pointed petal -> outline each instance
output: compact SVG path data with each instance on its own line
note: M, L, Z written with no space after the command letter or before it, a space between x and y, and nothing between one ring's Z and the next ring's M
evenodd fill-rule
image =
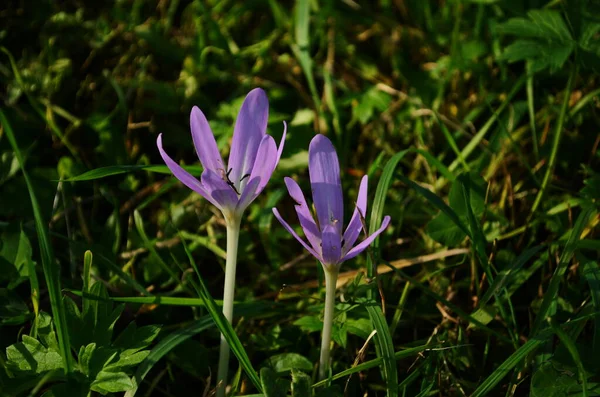
M277 147L273 138L269 135L265 135L261 141L253 168L249 178L251 180L258 178L260 181L257 186L255 194L255 198L265 188L277 164ZM243 186L242 189L246 190Z
M228 165L229 169L231 169L230 178L238 190L249 182L245 179L240 183L241 178L245 175L251 173L261 141L266 132L268 117L268 100L265 93L262 89L258 88L251 91L246 97L239 112L234 130L232 145Z
M313 196L313 202L315 206L320 227L322 231L326 225L330 225L334 226L340 235L343 222L343 199L340 176L340 169L337 155L334 147L330 140L323 135L319 134L312 139L309 148L309 172Z
M295 202L295 208L301 226L307 239L310 243L315 251L320 253L321 249L320 245L321 241L321 234L316 224L308 206L302 191L297 183L292 178L286 177L284 180L288 191L290 195Z
M322 237L322 247L323 265L335 265L341 262L341 237L339 233L334 225L326 225L323 230Z
M287 124L284 120L283 122L284 126L284 129L280 143L277 153L277 163L276 163L277 165L281 157L283 150L287 132Z
M323 261L320 255L319 255L302 239L298 235L291 227L287 222L283 220L283 219L276 208L273 208L272 211L275 216L285 229L301 243L303 247L317 259L322 262Z
M259 177L253 179L246 185L242 194L239 199L236 209L237 213L242 213L247 207L247 206L251 204L258 195L257 188L261 180Z
M368 177L366 174L362 179L360 185L355 209L351 219L343 236L343 254L347 253L353 246L359 236L363 226L361 218L366 216L367 207Z
M202 112L198 107L194 106L190 114L190 125L192 137L197 154L204 168L216 172L220 169L225 169L223 161L218 149L214 136L206 118Z
M159 134L157 140L157 144L161 157L176 178L189 188L198 193L214 205L220 208L219 204L210 194L199 180L187 172L167 155L163 148L162 141L162 134Z
M235 210L239 200L237 195L231 186L229 186L218 174L206 168L203 172L201 179L204 187L215 201L217 202L222 210Z
M344 256L343 261L350 259L356 256L366 249L374 240L378 235L386 229L389 224L391 219L390 216L385 216L382 223L381 227L366 239L353 248Z

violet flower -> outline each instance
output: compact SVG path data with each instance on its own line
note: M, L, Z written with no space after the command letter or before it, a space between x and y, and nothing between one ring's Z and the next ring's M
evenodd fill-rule
M337 276L341 263L356 256L366 249L389 224L391 217L385 216L379 229L359 243L355 244L363 228L363 222L367 207L367 191L368 179L365 175L361 181L355 210L346 229L342 234L343 220L343 199L338 158L334 147L329 139L323 135L317 135L312 140L309 147L309 172L314 205L316 210L316 222L300 188L294 180L286 177L285 182L289 193L296 203L295 208L301 226L308 241L303 240L281 216L277 209L273 208L274 215L289 233L293 235L311 254L320 261L325 271L326 295L320 365L320 376L324 379L329 365L329 352Z
M245 209L264 189L281 157L287 129L285 122L282 140L278 149L272 136L266 134L269 107L267 96L262 89L256 88L247 95L239 112L234 129L232 145L228 164L226 165L219 152L214 136L206 118L200 109L194 105L190 115L190 124L192 137L196 151L204 170L199 180L186 171L168 156L162 147L162 134L158 135L157 144L161 156L170 170L182 183L202 196L222 211L227 221L236 221L232 218L239 218Z
M228 165L223 161L207 119L198 107L193 107L190 116L190 124L192 137L196 151L204 170L199 180L186 171L167 155L162 146L162 133L157 140L157 146L164 161L176 178L220 209L224 216L227 228L227 250L223 302L223 314L230 323L232 318L239 233L242 214L247 207L264 189L280 159L285 141L287 127L285 123L282 139L278 149L273 138L266 134L268 115L268 100L264 91L258 88L251 91L246 97L239 112L234 129L232 145ZM224 397L227 377L230 350L226 341L222 336L217 379L217 397Z

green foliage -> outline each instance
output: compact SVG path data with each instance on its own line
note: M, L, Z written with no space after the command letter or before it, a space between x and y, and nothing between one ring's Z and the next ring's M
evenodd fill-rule
M115 310L102 283L94 283L90 289L89 294L106 300L87 302L82 312L71 298L65 297L71 346L78 349L76 370L78 371L64 383L57 384L51 388L48 395L60 396L68 392L75 396L86 396L90 390L105 395L109 393L123 392L133 389L135 384L130 375L132 370L149 356L150 350L145 350L159 334L160 327L153 325L138 327L132 321L113 342L112 337L115 322L119 319L123 306L118 306ZM35 375L42 375L55 370L64 370L64 364L60 353L52 319L47 313L39 312L33 332L38 338L27 335L22 335L22 342L6 347L7 367L15 377L28 379Z
M8 2L0 16L0 80L3 90L0 125L0 397L118 395L209 395L214 391L220 334L224 334L232 347L230 395L316 396L401 395L405 396L598 395L600 337L599 234L600 165L599 122L600 8L596 1L495 0L335 2L300 0L289 2L150 1L84 2ZM282 159L267 187L247 210L242 225L233 325L220 316L226 237L222 219L212 206L171 177L156 148L157 134L163 133L166 150L195 177L202 173L189 132L189 110L197 104L208 118L222 155L227 158L237 113L246 93L257 85L266 90L270 103L268 129L278 142L284 120L289 128ZM318 265L272 217L274 205L290 220L296 215L282 177L292 177L309 193L308 144L316 132L328 135L336 145L342 167L345 221L350 220L361 176L369 175L367 230L372 232L388 214L393 222L369 250L342 266L333 328L331 377L321 382L316 375L323 306L322 276Z

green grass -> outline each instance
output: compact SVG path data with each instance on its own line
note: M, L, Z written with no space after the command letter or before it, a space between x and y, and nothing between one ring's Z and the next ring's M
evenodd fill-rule
M214 391L221 332L232 346L229 386L231 395L466 396L600 396L598 356L600 349L599 227L600 169L599 106L600 8L590 1L453 1L383 0L373 2L139 0L93 3L40 1L34 8L12 0L0 15L0 79L2 90L0 142L0 396L70 395L184 396ZM269 132L278 142L284 120L289 126L283 157L266 189L245 213L241 229L233 325L220 314L226 241L223 217L207 202L172 178L155 145L160 132L170 155L198 177L202 172L189 133L189 112L195 104L207 115L224 158L229 151L234 121L244 96L253 87L263 87L270 100ZM307 147L316 132L328 135L336 146L342 168L346 221L350 219L361 176L369 174L369 231L374 231L386 214L393 223L365 253L341 266L357 274L337 291L330 378L320 382L317 375L324 292L321 266L274 220L270 209L276 205L286 219L294 219L294 204L286 192L282 177L291 176L308 192ZM469 253L391 269L393 261L440 253L458 247Z

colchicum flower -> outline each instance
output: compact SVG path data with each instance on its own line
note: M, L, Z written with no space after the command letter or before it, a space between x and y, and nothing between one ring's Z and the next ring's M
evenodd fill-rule
M309 149L309 171L313 197L318 223L315 222L304 196L299 186L293 179L286 177L285 182L289 193L296 203L295 207L298 218L308 243L303 240L281 216L277 209L273 207L273 213L286 230L291 234L316 258L321 262L326 270L339 270L341 263L356 256L366 249L373 241L388 225L391 217L386 216L378 230L360 243L354 246L363 228L363 221L367 208L367 199L368 179L366 175L361 179L356 207L347 228L342 235L343 217L343 199L338 158L331 141L323 135L317 135L312 139Z
M267 96L262 89L256 88L247 95L238 114L234 130L229 162L225 164L218 150L214 136L206 118L200 109L194 105L190 115L191 134L196 151L204 170L199 180L186 171L167 155L162 146L162 133L157 140L157 146L164 161L175 177L188 187L202 196L222 211L227 221L240 217L244 210L264 189L280 159L284 144L287 127L284 122L283 136L278 149L272 136L266 134L269 107Z
M285 123L282 139L278 149L273 138L266 134L268 115L268 100L264 91L258 88L251 91L246 97L239 112L234 129L232 145L228 165L225 164L218 150L215 139L205 116L198 107L193 107L190 117L190 124L192 137L196 151L204 170L199 180L186 171L168 156L162 147L162 133L157 140L157 146L164 161L176 178L220 209L224 216L227 227L227 250L223 299L223 315L231 323L233 312L233 304L239 233L242 214L247 207L264 189L280 159L285 141L287 127ZM217 397L224 396L227 377L230 347L222 336L217 379Z
M289 193L296 203L295 208L301 226L308 242L304 241L281 216L277 209L273 208L274 215L289 233L293 235L311 254L321 262L325 272L326 296L320 366L320 377L325 378L329 365L329 352L337 276L341 263L356 256L366 249L381 232L389 225L390 217L385 215L380 228L357 245L355 244L363 228L363 223L367 208L368 177L364 176L361 181L356 206L347 228L343 233L343 198L338 158L334 147L330 140L323 135L317 135L312 140L309 147L309 172L314 206L316 210L316 222L298 184L290 177L284 179Z

